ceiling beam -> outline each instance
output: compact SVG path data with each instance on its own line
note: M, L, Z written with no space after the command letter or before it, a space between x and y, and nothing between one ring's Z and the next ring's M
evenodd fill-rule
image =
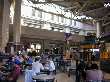
M94 9L89 11L83 12L81 13L87 16L89 16L97 20L101 20L105 19L109 14L110 16L110 11L109 13L110 9L110 8L101 7L101 8Z
M102 27L104 27L108 25L110 25L110 22L108 22L102 25Z
M38 0L28 0L35 4L43 4L52 3L56 3L67 2L71 2L71 0L50 0L43 2L38 1L40 0L36 1Z
M82 13L84 14L88 14L101 10L106 8L104 7L100 7L102 8L99 8L91 10L84 12Z

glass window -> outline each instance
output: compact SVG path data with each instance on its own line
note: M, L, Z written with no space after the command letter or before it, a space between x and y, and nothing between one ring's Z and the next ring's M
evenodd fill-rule
M25 20L21 19L21 25L24 25L24 21Z
M38 17L42 18L42 12L40 11L38 11Z
M36 52L39 53L41 49L41 44L37 43L39 44L36 44L35 48L36 46Z
M58 29L56 28L54 28L54 31L58 31Z
M74 21L74 26L76 26L76 21Z
M62 17L59 16L59 23L62 23L62 19L61 21Z
M35 26L35 28L40 28L40 24L39 26Z
M39 2L45 2L45 0L39 0Z
M43 29L51 30L51 27L49 23L45 24L44 24L42 28Z
M30 46L31 49L35 49L35 47L32 43Z
M64 23L64 17L61 17L61 22Z
M84 35L84 31L82 29L79 33L79 35Z
M64 18L64 24L66 24L66 18Z
M28 6L24 6L24 4L21 9L21 16L26 17L31 17L32 15L32 8Z
M42 20L46 19L45 18L45 12L42 12Z
M65 29L65 33L70 33L70 28L66 27Z
M34 10L36 9L32 9L32 16L35 16L36 11Z
M72 19L70 19L70 25L72 25Z
M66 22L65 20L67 26L71 25L70 24L70 19L66 18Z
M71 24L71 20L69 19L67 19L68 26L69 25Z
M74 14L71 11L65 12L65 9L64 9L65 7L62 7L63 6L57 5L57 4L51 3L51 4L37 4L37 5L32 3L29 3L28 0L23 0L23 3L22 6L24 6L24 4L28 7L29 6L37 7L37 8L43 9L44 11L51 12L56 14L64 14L65 17L70 18L72 17L73 18L74 17ZM45 0L38 0L38 1L40 1L40 2L45 2ZM29 12L28 8L26 8L26 11ZM83 18L87 16L82 16ZM24 14L25 12L23 12ZM81 15L80 18L81 18ZM41 16L40 17L41 18ZM37 0L36 0L37 1ZM31 8L32 8L32 7ZM28 14L28 13L27 14Z
M64 30L63 29L59 29L59 32L64 32Z
M51 20L54 20L54 16L55 15L51 14Z
M36 49L41 49L41 45L40 44L36 44Z
M50 21L51 19L51 14L47 13L45 13L45 19L46 21Z
M72 20L71 25L72 26L74 26L74 22L76 21Z
M54 15L54 19L57 24L58 22L58 16L56 15Z

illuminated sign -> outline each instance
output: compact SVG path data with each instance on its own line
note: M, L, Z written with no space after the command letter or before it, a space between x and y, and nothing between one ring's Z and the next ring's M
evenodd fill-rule
M110 3L104 3L104 7L110 7Z
M104 0L104 7L110 7L110 0Z

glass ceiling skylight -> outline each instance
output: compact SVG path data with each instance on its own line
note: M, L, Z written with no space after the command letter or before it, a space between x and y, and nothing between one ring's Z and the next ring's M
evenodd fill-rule
M23 0L23 5L27 5L32 7L41 9L47 12L50 12L64 16L68 18L75 19L79 19L83 18L92 19L91 17L81 16L79 16L75 17L73 13L74 12L69 11L67 12L65 11L65 7L60 6L53 3L37 4L33 4L32 2L27 2L30 0ZM44 0L34 0L32 1L45 2L45 0Z

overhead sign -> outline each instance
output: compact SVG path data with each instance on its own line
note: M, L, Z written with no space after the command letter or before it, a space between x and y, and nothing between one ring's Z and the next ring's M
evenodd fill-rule
M104 0L104 7L110 7L110 0Z

